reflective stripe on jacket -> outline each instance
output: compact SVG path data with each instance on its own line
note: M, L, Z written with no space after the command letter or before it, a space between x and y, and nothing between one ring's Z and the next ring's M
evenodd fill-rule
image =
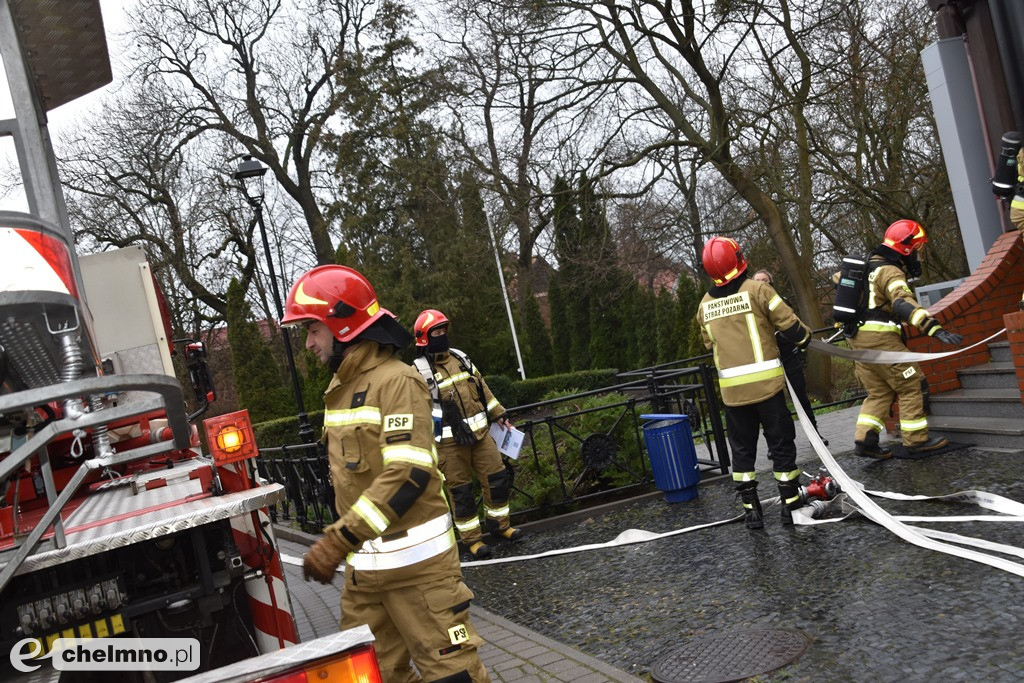
M1017 212L1024 211L1024 147L1018 152L1017 159L1017 166L1018 172L1016 193L1011 202L1010 206L1012 210L1016 210ZM1020 224L1016 227L1020 228Z
M894 309L894 303L900 299L913 307L906 321L926 334L933 334L941 329L941 325L916 300L908 284L905 272L897 266L877 255L870 258L869 263L884 262L869 271L867 286L867 308L865 314L866 320L859 328L856 336L867 335L902 335L902 321L898 317Z
M434 557L455 546L456 542L450 514L446 514L408 530L405 535L389 541L379 538L365 541L357 552L349 554L345 561L355 570L379 570L404 568Z

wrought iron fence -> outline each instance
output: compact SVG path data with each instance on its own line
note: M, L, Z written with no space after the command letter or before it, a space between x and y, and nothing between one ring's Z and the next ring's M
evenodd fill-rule
M546 516L579 505L594 504L651 488L653 482L640 422L643 413L688 415L700 472L727 474L731 465L710 354L618 374L617 385L507 409L511 421L528 436L518 462L505 461L513 483L512 505L516 521ZM326 454L317 444L261 449L256 463L262 477L286 486L287 499L271 510L272 518L297 522L304 530L316 532L336 518ZM581 408L573 408L591 397L619 395L623 398ZM854 402L863 396L859 394L815 407L819 410Z
M513 515L516 519L542 517L549 512L588 503L625 496L640 489L648 489L653 482L640 421L643 413L687 415L697 451L697 463L701 472L728 473L730 465L719 405L710 368L703 363L693 367L659 367L619 374L619 378L638 377L612 386L509 409L508 416L528 437L518 463L506 463L513 475ZM566 409L589 398L617 394L625 398L584 408ZM607 426L602 429L588 430L595 422L585 417L601 413ZM549 486L519 486L524 477L547 480Z
M287 498L270 509L272 522L295 520L304 531L318 532L337 517L334 508L334 493L329 483L329 470L326 453L319 443L260 449L256 461L257 469L262 478L284 485Z
M620 378L638 377L612 386L508 409L508 416L528 437L517 464L505 459L512 481L512 502L515 519L535 518L581 504L626 496L637 490L649 489L653 482L641 431L640 416L645 412L687 415L698 453L697 460L700 471L728 472L730 464L712 370L704 363L691 367L659 367L619 374ZM317 444L260 449L256 465L262 478L283 484L288 498L270 511L273 520L294 521L304 530L315 532L336 519L325 451ZM588 397L624 395L624 398L581 409L568 408ZM604 429L586 432L587 415L599 415ZM549 486L539 488L528 479L546 478Z

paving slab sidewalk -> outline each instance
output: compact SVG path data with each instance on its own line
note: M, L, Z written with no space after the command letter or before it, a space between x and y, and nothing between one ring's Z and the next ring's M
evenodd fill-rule
M641 680L585 654L474 605L471 609L473 622L485 643L479 653L494 683L526 683L555 682L576 683L637 682ZM301 567L288 562L288 558L301 558L313 537L284 527L274 527L281 553L285 557L284 570L300 640L305 641L338 631L340 618L341 577L329 586L303 581Z

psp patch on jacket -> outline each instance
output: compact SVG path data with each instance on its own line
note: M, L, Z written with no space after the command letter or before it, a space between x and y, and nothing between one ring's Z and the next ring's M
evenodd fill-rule
M413 426L414 418L413 414L393 414L384 416L384 425L383 432L402 431L410 431Z

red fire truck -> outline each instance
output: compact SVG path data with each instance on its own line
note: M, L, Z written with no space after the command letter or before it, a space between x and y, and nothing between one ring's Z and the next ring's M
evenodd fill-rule
M379 680L369 630L362 628L298 646L281 562L266 509L284 497L283 487L260 480L253 465L257 449L245 411L205 420L203 427L210 452L203 454L194 421L202 411L189 415L171 360L175 351L164 306L141 247L79 257L76 253L45 122L45 112L107 84L112 78L98 0L0 0L0 48L15 118L0 120L0 143L13 143L27 211L0 211L0 680L57 680L61 675L45 659L58 638L194 638L200 643L200 679L222 681ZM214 399L201 344L186 342L179 346L200 405ZM197 672L121 672L116 680L176 680Z

